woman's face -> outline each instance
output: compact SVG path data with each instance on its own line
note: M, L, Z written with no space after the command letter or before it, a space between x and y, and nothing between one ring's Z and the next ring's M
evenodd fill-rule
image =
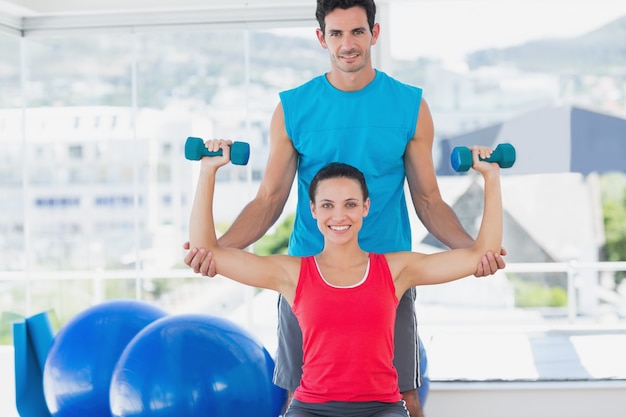
M317 221L318 227L324 236L326 240L341 243L358 237L358 233L362 226L363 218L368 214L370 202L369 198L364 201L363 191L358 181L348 178L343 177L323 180L318 185L314 202L310 202L313 216Z

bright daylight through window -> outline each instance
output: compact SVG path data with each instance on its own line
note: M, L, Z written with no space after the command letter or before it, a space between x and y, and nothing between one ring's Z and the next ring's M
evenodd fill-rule
M249 142L252 152L247 166L228 165L218 172L216 195L229 195L215 203L216 227L223 233L257 190L268 158L270 121L281 91L293 88L328 70L328 51L319 46L312 7L303 18L297 5L284 6L283 15L242 22L232 17L238 9L224 5L223 22L204 10L190 23L192 13L175 15L172 23L156 10L154 24L127 11L96 13L24 15L24 28L16 28L16 2L0 1L0 281L0 345L12 344L12 321L43 310L53 311L55 329L82 310L101 301L122 298L145 299L171 312L200 311L230 318L253 330L272 353L276 347L276 297L266 291L251 291L229 281L195 275L183 261L199 165L182 157L186 137L225 138ZM520 0L420 1L379 1L380 38L373 50L374 66L405 83L422 87L435 123L433 154L440 191L471 235L476 235L482 212L482 183L473 175L461 175L450 168L449 154L455 146L511 142L517 149L517 161L511 169L502 171L506 268L485 280L470 279L418 289L416 306L420 333L429 352L430 377L439 381L626 379L624 355L613 356L615 347L626 348L626 137L626 56L624 52L626 2L610 0L529 2ZM264 254L285 252L296 207L293 190L279 221L251 250ZM411 212L412 249L426 253L446 249ZM560 368L547 358L567 350L573 359ZM490 366L468 366L484 359ZM81 15L89 16L84 25L77 24Z

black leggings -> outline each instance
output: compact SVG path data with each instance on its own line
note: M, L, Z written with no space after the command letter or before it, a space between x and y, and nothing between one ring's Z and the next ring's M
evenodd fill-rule
M403 400L396 403L370 402L332 402L316 404L302 402L292 398L291 403L284 417L408 417L409 415Z

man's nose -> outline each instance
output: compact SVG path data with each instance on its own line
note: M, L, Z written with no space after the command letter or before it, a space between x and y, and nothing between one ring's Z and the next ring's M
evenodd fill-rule
M355 43L355 38L353 34L348 34L343 37L342 42L342 46L344 50L349 51L353 49L356 42Z

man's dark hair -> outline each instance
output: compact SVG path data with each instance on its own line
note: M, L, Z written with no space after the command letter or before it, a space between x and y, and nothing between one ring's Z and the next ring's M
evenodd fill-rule
M332 162L319 170L312 180L309 187L309 196L311 202L315 202L315 198L318 186L321 181L337 178L342 178L353 179L359 183L363 194L363 200L365 201L368 197L369 193L363 173L352 165L338 162Z
M339 8L346 10L353 7L360 7L364 9L366 13L370 32L372 31L375 23L376 7L374 0L317 0L316 18L320 28L323 33L325 33L325 17L330 13L336 9Z

